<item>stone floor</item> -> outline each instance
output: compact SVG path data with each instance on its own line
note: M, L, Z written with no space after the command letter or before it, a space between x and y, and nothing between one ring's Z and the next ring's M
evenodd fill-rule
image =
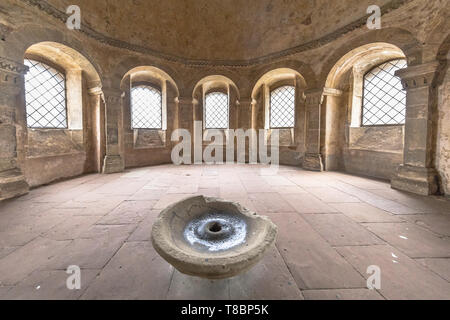
M388 183L335 172L317 173L282 166L276 175L263 171L261 166L242 165L177 167L169 165L131 170L121 174L105 175L89 175L39 188L21 198L0 203L0 299L450 299L450 201L436 197L422 197L392 190ZM245 274L228 280L211 281L185 276L176 271L155 252L149 240L152 225L160 210L175 201L196 193L238 201L257 212L270 217L279 227L278 241L261 263ZM70 264L82 267L82 290L71 291L66 288L66 269ZM381 289L376 291L367 290L367 268L372 265L381 267Z

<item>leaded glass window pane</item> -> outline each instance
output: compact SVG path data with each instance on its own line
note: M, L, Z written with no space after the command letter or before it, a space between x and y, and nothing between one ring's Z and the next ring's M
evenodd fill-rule
M276 89L271 92L270 113L270 124L271 128L293 128L295 125L295 87L291 86L284 86Z
M229 129L229 108L228 95L224 93L218 92L213 92L206 95L205 102L205 129Z
M160 90L147 85L140 85L132 88L131 93L131 107L132 129L162 129L162 95Z
M29 70L25 77L25 95L26 103L27 125L30 128L63 129L67 128L66 92L65 75L53 68L41 62L25 59L24 64L28 66Z
M394 75L396 71L407 67L407 62L403 59L399 59L384 63L374 68L365 75L364 80L364 90L363 109L362 122L363 126L388 125L401 125L405 123L406 109L406 93L403 89L400 79Z

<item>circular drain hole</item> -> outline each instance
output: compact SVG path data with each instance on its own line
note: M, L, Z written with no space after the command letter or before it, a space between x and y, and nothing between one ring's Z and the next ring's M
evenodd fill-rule
M222 231L222 226L218 223L214 223L209 227L209 231L213 233L217 233L221 231Z

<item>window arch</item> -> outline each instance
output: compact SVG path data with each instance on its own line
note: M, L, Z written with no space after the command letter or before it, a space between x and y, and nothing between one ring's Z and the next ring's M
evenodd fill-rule
M228 94L220 92L211 92L205 95L205 129L229 129L229 103Z
M282 86L271 91L270 100L270 128L293 128L295 125L295 91L296 91L294 86Z
M132 129L155 129L162 130L162 93L160 90L148 85L136 85L131 90L131 125Z
M363 88L363 97L362 126L392 125L401 125L405 123L406 109L406 93L403 89L400 79L394 75L396 71L407 67L407 61L404 59L396 59L384 63L375 67L365 74Z
M67 129L66 81L65 74L60 72L53 68L41 62L29 59L25 59L24 64L28 66L29 70L25 77L25 92L26 104L27 126L30 128L53 129Z

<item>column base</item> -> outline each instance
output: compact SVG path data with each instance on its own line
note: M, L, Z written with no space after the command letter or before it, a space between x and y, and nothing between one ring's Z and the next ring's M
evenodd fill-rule
M25 179L25 178L19 169L13 169L1 172L0 173L0 201L16 197L27 194L29 191L29 186Z
M436 170L431 168L427 168L417 167L405 165L401 165L398 169L397 176L392 179L391 184L392 188L398 190L410 192L415 194L429 196L437 193L439 188L438 185L438 175Z
M119 155L107 155L104 160L103 171L104 174L109 174L123 172L124 170L124 162L121 156Z
M303 162L303 167L305 170L316 171L322 172L324 169L323 162L321 154L306 154L304 159Z

